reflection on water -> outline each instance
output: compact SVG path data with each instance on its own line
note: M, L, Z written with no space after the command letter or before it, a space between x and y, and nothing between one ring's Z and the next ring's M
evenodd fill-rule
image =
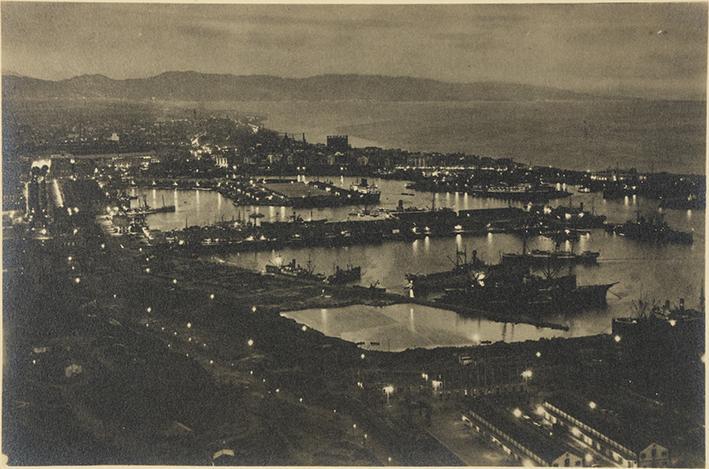
M595 334L610 330L610 318L628 314L632 309L632 301L642 297L663 302L666 298L676 302L680 296L686 299L688 306L694 306L698 300L703 279L703 240L697 240L693 246L673 245L657 246L633 242L595 229L590 236L583 236L579 248L601 251L599 266L579 266L574 269L580 284L620 282L609 291L607 308L582 314L546 316L547 320L570 326L574 335ZM303 264L309 257L317 271L330 274L335 266L351 263L363 268L361 284L367 286L377 281L390 291L405 294L405 273L427 273L451 269L453 264L449 257L454 257L456 247L459 243L466 247L470 255L472 249L478 250L478 255L488 262L498 262L500 252L521 251L522 240L512 235L492 234L485 236L461 236L460 240L453 238L432 238L407 242L386 242L380 245L327 248L287 249L277 252L239 253L222 257L229 261L249 269L262 270L278 253L285 259L296 258ZM530 249L553 249L553 242L540 236L527 243Z
M361 305L324 309L311 309L282 313L282 315L330 336L338 337L354 343L361 343L364 348L386 351L397 351L419 347L430 348L440 346L461 346L478 345L496 341L516 342L543 338L562 337L570 335L564 331L521 324L501 323L478 318L466 318L450 311L414 304L398 304L381 307Z
M694 230L694 245L655 245L636 242L597 229L574 245L575 251L590 250L601 251L599 266L593 267L580 266L575 268L579 284L618 282L608 293L608 308L583 314L550 316L544 319L569 326L571 335L587 335L609 331L611 318L629 314L632 310L632 301L639 298L676 301L682 296L690 307L697 304L704 278L704 210L657 210L657 202L639 198L604 200L597 194L576 194L560 203L584 204L584 208L607 216L610 222L620 222L634 218L639 207L644 214L659 212L670 225L684 231ZM476 249L481 257L488 262L497 263L502 252L521 251L522 244L520 238L505 234L489 234L482 236L463 235L449 238L429 238L408 242L386 242L378 245L325 248L285 249L279 252L239 253L220 257L240 266L261 271L278 253L285 259L295 258L302 264L311 259L316 271L331 274L335 265L355 264L362 267L362 286L378 282L390 291L404 294L405 273L427 273L450 269L456 248ZM246 217L254 210L264 214L263 220L284 220L294 212L288 207L236 207L227 199L217 193L201 191L139 190L134 192L145 195L150 206L160 206L163 201L176 204L176 212L148 216L150 227L165 230ZM394 208L401 199L408 206L431 207L431 193L416 192L414 196L401 195L414 192L405 188L406 182L376 179L375 183L382 189L382 207ZM477 198L461 193L438 194L435 204L456 209L502 207L508 204L502 200ZM301 216L307 218L338 220L344 219L358 207L333 208L295 211ZM554 249L552 241L542 237L529 240L528 249ZM331 178L345 186L357 182L355 178ZM507 334L519 333L508 329ZM571 249L570 243L561 247Z
M263 221L275 221L286 220L296 214L306 219L346 220L351 213L364 209L364 207L353 206L328 208L294 209L287 207L234 206L232 202L217 192L190 190L171 190L137 189L130 190L131 195L145 195L148 206L159 207L164 203L176 205L176 211L171 213L162 213L149 216L148 221L152 229L168 230L184 228L186 219L188 225L208 225L217 221L244 218L255 212L264 214ZM405 188L406 182L375 179L369 181L378 185L382 192L380 208L394 209L400 200L408 207L430 208L432 203L431 193L413 191ZM449 207L457 210L462 209L504 207L508 204L502 200L473 198L458 193L436 194L435 207ZM359 178L347 177L324 177L319 180L330 180L339 185L346 187L359 182ZM311 181L317 178L300 176L298 180Z

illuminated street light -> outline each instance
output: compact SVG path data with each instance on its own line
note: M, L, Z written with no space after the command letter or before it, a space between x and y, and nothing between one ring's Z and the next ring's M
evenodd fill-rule
M393 385L388 385L383 388L383 392L385 393L387 402L387 405L389 405L390 401L390 395L394 393L395 389Z
M365 359L365 355L363 352L360 356L360 357L363 361Z
M252 306L251 310L254 314L255 313L257 309L256 306Z
M215 296L213 293L209 295L210 299L210 300L214 300Z
M303 332L306 332L308 328L306 327L308 326L303 325L301 329Z
M522 371L521 376L526 380L524 381L531 379L533 375L533 374L532 370L529 369Z
M177 280L175 277L172 281L173 284L177 284Z
M522 417L523 413L520 408L516 408L512 410L514 411L512 412L515 417L518 418Z
M81 279L78 277L77 276L74 280L75 283L78 284L80 283Z
M146 312L149 313L153 312L152 311L152 309L150 306L146 308Z
M619 335L615 335L614 337L614 341L617 343L619 343L621 340L621 336Z
M192 326L191 322L188 322L186 325L186 326L189 330Z
M536 357L539 358L542 356L541 352L537 351L535 354Z
M253 339L249 339L247 342L248 346L251 347L255 344L254 343Z
M595 410L597 408L597 404L593 401L590 401L588 404L590 409Z

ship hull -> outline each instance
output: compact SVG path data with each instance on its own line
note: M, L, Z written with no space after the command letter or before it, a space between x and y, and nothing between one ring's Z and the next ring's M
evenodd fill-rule
M591 253L589 254L571 254L565 255L543 254L536 255L534 254L502 254L502 264L510 264L537 267L545 267L551 265L597 265L598 253Z
M482 288L467 290L448 291L440 302L455 305L464 305L468 307L497 312L528 314L534 316L545 314L558 314L579 312L590 309L606 307L607 303L607 292L615 283L606 284L581 286L568 289L564 288L537 289L520 286L515 288Z

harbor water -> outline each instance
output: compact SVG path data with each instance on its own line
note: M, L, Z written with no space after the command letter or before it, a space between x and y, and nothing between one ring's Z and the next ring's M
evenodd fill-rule
M361 347L374 350L389 351L400 351L409 348L430 348L442 346L457 346L482 345L499 341L516 342L568 336L567 332L557 329L541 328L525 324L502 323L478 318L466 318L448 310L415 304L396 304L382 307L360 305L335 308L309 309L282 313L282 315L330 336L338 337L354 343L360 343Z
M584 208L606 216L609 222L622 222L635 217L638 210L643 214L660 213L674 229L694 232L694 243L690 245L657 245L630 240L595 229L572 246L567 243L565 249L600 251L599 265L573 267L579 285L619 282L608 292L606 308L576 313L549 315L544 320L569 327L568 336L580 336L609 332L612 318L634 314L633 303L640 299L662 303L667 299L676 304L682 297L690 308L698 303L704 281L704 210L659 210L657 201L634 197L617 200L603 200L599 193L576 193L574 187L568 187L575 194L570 198L552 201L552 205L584 204ZM405 294L405 273L427 273L452 269L456 249L477 250L479 257L490 263L498 263L502 252L520 252L523 244L519 237L508 234L489 234L481 236L463 235L447 238L427 238L414 241L392 241L374 245L285 249L279 251L239 253L208 257L214 261L262 271L277 258L285 260L296 259L301 265L310 261L316 271L331 274L335 265L344 266L348 263L362 267L361 285L378 284L390 291ZM236 207L226 198L215 192L135 189L133 195L145 195L149 205L159 207L163 202L176 205L176 212L150 215L147 222L152 229L167 230L182 228L186 225L207 225L216 221L243 218L254 212L263 214L261 221L285 220L295 212L289 207ZM378 185L382 192L380 208L394 208L401 199L406 207L449 207L457 210L508 206L507 202L497 199L477 198L461 193L427 193L406 189L406 182L374 179L369 181ZM414 316L428 315L427 323L438 322L438 329L423 342L416 339L396 347L448 345L460 341L460 335L448 323L458 315L446 311L446 315L415 307ZM382 328L370 313L357 314L355 309L345 309L346 314L330 311L329 326L336 332L338 321L358 322L357 327L347 326L348 330ZM296 211L303 219L355 220L353 213L365 207L339 207ZM553 241L537 236L528 241L528 249L554 249ZM355 178L333 178L334 182L345 187L359 180ZM398 318L397 312L389 319Z

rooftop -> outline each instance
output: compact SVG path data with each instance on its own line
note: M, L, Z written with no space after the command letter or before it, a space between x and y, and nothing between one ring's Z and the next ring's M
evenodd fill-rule
M517 417L513 414L514 409L504 404L483 399L469 400L468 408L495 426L501 431L547 462L551 462L566 452L574 453L568 446L550 437L546 431L533 425L530 421L523 416Z
M648 403L642 402L640 397L635 398L624 393L592 392L585 396L564 392L547 399L548 403L570 415L621 445L633 451L637 452L647 447L650 443L655 442L666 445L665 439L658 428L657 422L660 411L651 407Z

